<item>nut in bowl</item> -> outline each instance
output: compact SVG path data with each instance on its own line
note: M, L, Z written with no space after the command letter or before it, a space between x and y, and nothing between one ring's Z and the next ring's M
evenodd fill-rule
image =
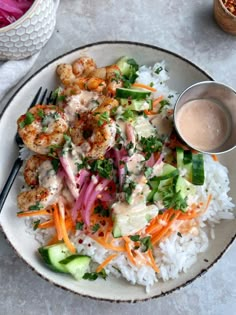
M214 16L216 21L221 28L226 32L232 35L236 35L236 1L234 0L214 0Z
M174 121L176 129L178 133L185 143L194 149L204 153L217 154L228 152L236 147L236 92L231 88L221 83L208 81L207 81L194 84L185 90L179 97L176 103L174 113Z
M17 59L22 59L30 56L41 50L41 49L47 42L51 36L53 32L55 26L56 20L56 11L59 1L57 0L35 0L29 9L25 12L26 13L14 22L4 27L0 28L0 60Z

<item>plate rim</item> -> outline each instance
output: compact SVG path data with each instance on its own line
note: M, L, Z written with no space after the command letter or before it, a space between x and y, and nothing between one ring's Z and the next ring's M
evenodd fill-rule
M28 79L26 79L14 93L4 107L1 113L0 114L0 122L1 120L3 115L10 104L14 98L23 87L40 72L51 64L59 59L64 57L79 50L80 50L91 47L96 46L107 44L125 44L145 47L161 51L167 53L176 57L186 62L195 68L207 77L210 81L214 81L213 77L206 71L202 69L196 64L188 59L189 58L184 57L179 54L167 49L157 46L150 44L140 42L132 41L113 40L109 41L100 41L91 43L81 46L80 46L58 56L48 62L31 75Z
M17 250L10 241L7 236L7 231L6 233L0 221L0 228L2 232L5 239L12 248L19 258L32 270L39 276L51 284L64 290L68 292L68 291L76 295L98 301L103 301L113 303L132 303L143 302L155 299L169 295L187 286L197 279L201 277L211 268L217 263L228 250L233 243L236 237L236 232L234 235L226 246L220 254L210 265L203 269L196 275L182 284L172 289L147 298L137 298L133 300L129 299L125 300L121 299L122 300L117 299L117 300L107 298L97 297L92 296L77 292L72 289L63 286L54 282L39 272L25 260L21 254ZM110 44L117 45L131 45L145 47L160 51L171 55L180 59L188 64L192 66L207 77L211 81L215 81L208 72L202 69L196 64L188 59L172 51L155 45L133 41L125 41L115 40L113 41L100 41L87 44L73 49L56 57L48 62L31 75L28 79L23 82L20 86L13 94L9 100L4 107L0 115L0 123L3 116L6 111L10 105L12 101L17 95L21 89L33 79L39 73L53 63L59 59L71 54L77 51L87 48L95 46Z

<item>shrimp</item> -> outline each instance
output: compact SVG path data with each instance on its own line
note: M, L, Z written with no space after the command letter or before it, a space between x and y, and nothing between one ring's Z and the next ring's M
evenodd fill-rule
M84 56L77 59L73 62L72 67L73 72L76 76L80 76L84 75L85 76L89 74L91 72L97 67L95 62L92 58L85 56Z
M74 82L74 84L78 85L81 90L85 90L92 91L100 93L102 93L106 87L106 83L103 79L95 77L87 78L89 77L78 77Z
M76 78L82 76L83 74L84 78L86 76L95 69L96 69L96 64L92 58L84 56L76 60L72 64L59 64L56 71L58 75L60 80L64 86L69 86L74 85L74 82Z
M121 73L120 69L116 64L105 67L99 68L98 68L91 72L90 73L88 77L90 78L94 77L99 78L105 81L107 86L106 91L107 96L114 96L116 92L116 89L123 86L122 76Z
M115 96L116 92L116 89L122 87L123 85L123 83L120 69L119 68L117 65L113 65L106 67L107 73L106 77L107 81L107 95L110 96Z
M38 180L39 175L38 170L40 166L47 158L46 156L38 155L34 155L30 157L26 162L24 170L24 178L27 185L32 187L37 186L38 186L39 182L39 178Z
M35 152L43 155L47 155L50 151L50 146L61 146L64 142L64 133L66 133L68 129L68 120L64 110L58 107L51 105L36 105L29 110L25 115L20 116L17 122L18 126L18 132L24 143L28 148Z
M80 117L74 124L70 131L72 140L75 145L80 147L85 156L89 158L94 159L102 158L105 154L108 149L114 145L115 141L116 129L116 125L114 121L105 113L91 113Z
M62 182L63 178L56 173L51 162L51 160L47 159L40 164L37 168L35 163L35 170L34 170L37 175L37 182L33 188L29 190L21 192L17 197L18 207L23 211L33 210L30 208L33 206L39 208L46 208L50 205L54 203L57 199L62 188ZM36 162L35 158L34 162Z
M119 103L116 99L108 97L106 97L102 100L104 101L94 110L95 114L100 113L100 114L104 113L108 113L110 115L112 110L118 107L119 105Z
M60 64L59 66L58 64L56 71L58 75L60 80L64 86L68 86L72 85L74 81L76 78L75 74L73 72L72 65L68 64Z

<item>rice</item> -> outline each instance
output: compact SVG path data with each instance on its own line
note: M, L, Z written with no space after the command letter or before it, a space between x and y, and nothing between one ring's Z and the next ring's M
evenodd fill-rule
M193 264L197 262L197 255L207 250L212 231L212 224L219 223L221 219L234 219L233 210L234 205L231 198L227 196L229 189L228 170L218 162L216 162L209 156L205 156L205 166L206 174L211 174L211 176L207 176L203 186L199 186L197 195L198 199L206 203L208 194L212 194L213 197L206 213L199 219L192 221L201 220L197 222L200 227L196 230L190 231L192 233L184 234L180 237L177 233L174 233L159 244L154 250L154 254L156 262L161 272L157 276L154 270L148 266L142 266L139 268L129 263L125 254L121 254L116 258L105 269L108 274L112 274L117 277L122 276L133 284L139 284L145 286L148 293L153 284L159 281L166 281L177 278L181 272L186 273ZM106 249L87 236L77 230L74 240L78 251L90 256L94 262L101 263L114 252Z
M204 155L205 167L205 182L203 186L197 186L196 196L194 197L196 202L202 202L206 204L210 194L212 195L212 199L206 212L199 218L191 220L192 226L188 233L178 234L178 221L175 222L176 231L162 242L154 250L154 258L160 270L158 275L149 265L136 266L132 265L127 258L126 254L121 252L105 268L107 275L111 274L117 277L122 277L131 283L145 286L147 293L155 283L159 281L166 281L177 278L182 272L186 273L189 269L197 260L198 254L207 250L209 242L209 238L214 238L214 226L219 223L223 219L229 220L234 219L233 209L234 205L231 198L228 195L230 188L227 168L219 163L214 161L211 156ZM169 78L164 61L155 64L153 68L143 66L139 69L137 81L148 85L151 83L154 88L156 88L155 97L162 95L169 100L169 108L174 107L178 94L174 91L169 89L166 82ZM106 249L81 231L77 230L72 239L78 252L90 256L94 263L100 264L109 256L114 253L114 251ZM48 230L37 231L33 232L41 244L50 238L52 232ZM27 219L27 231L32 225L32 219ZM118 239L116 245L120 245ZM159 72L158 75L155 71Z

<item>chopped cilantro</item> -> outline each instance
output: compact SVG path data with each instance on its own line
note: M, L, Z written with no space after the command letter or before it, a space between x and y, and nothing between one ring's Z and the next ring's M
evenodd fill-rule
M106 280L107 276L107 275L104 269L101 270L101 271L97 273L98 272L85 273L83 277L84 280L88 280L93 281L97 279L99 277L100 277L105 280Z
M59 159L53 159L51 162L54 170L55 172L56 174L60 166L60 162Z
M109 217L110 211L109 213L109 209L105 208L101 205L99 205L94 208L94 212L95 214L99 214L103 217Z
M97 222L96 225L95 223L92 227L92 232L95 233L99 230L100 226Z
M132 58L129 58L129 59L125 61L130 65L129 71L127 75L124 75L122 76L123 84L125 88L129 88L130 87L132 83L134 83L137 77L138 77L137 72L139 68L139 66L136 61Z
M130 205L131 201L131 196L136 186L136 183L132 181L128 182L130 183L125 183L123 187L123 191L125 194L125 199Z
M87 158L83 158L81 162L82 163L78 163L78 161L76 164L78 172L79 171L82 169L83 169L87 168L88 164L88 159Z
M38 109L38 112L37 113L40 118L44 118L45 114L43 110L42 109Z
M99 175L104 178L111 178L112 174L113 166L112 160L110 159L104 159L102 160L94 160L91 165L91 171L96 172L98 172Z
M140 236L138 235L133 235L129 237L131 238L130 239L135 242L139 241L140 240Z
M160 101L159 104L160 104L159 113L160 113L165 106L170 105L170 102L169 101L164 99L165 100Z
M148 237L141 238L140 241L142 245L142 251L145 252L149 249L153 248L152 247L151 238L151 236L146 236Z
M187 197L186 197L183 199L180 191L176 192L175 190L175 186L173 185L172 185L160 191L160 195L162 199L163 203L166 208L172 208L176 210L180 210L185 211L187 207L187 201L186 203Z
M28 112L25 114L25 116L24 120L22 120L19 124L20 128L24 128L26 125L30 125L35 119L32 113Z
M160 65L155 71L156 74L159 74L163 69L162 65L161 67Z
M143 246L141 248L142 252L146 252L147 250L152 248L151 237L152 236L143 237L145 238L140 238L140 235L134 235L130 236L130 239L135 242L141 242L139 243ZM140 248L139 247L138 245L136 249Z
M83 230L84 222L77 222L75 227L77 231L78 230Z
M134 120L136 116L134 112L135 111L133 111L129 109L127 109L127 111L126 109L122 115L122 118L126 121L132 121Z
M105 113L96 113L93 115L99 115L98 118L98 125L99 127L103 125L105 122L109 122L109 113L107 112L103 112Z
M71 137L66 134L63 134L64 139L69 145L71 142Z
M33 230L36 230L38 227L40 223L40 220L37 220L33 222Z
M182 237L182 234L179 232L177 232L177 235L180 237Z
M48 147L49 151L48 156L55 158L57 158L57 151L56 153L57 149L59 149L62 147L59 145L52 145Z
M158 138L154 136L151 136L147 138L143 137L141 137L140 143L141 143L143 150L146 154L146 159L147 161L150 157L152 153L159 151L162 147L162 143Z
M128 151L134 148L134 143L133 142L129 142L126 147L127 152Z
M38 200L36 203L36 204L29 207L29 210L39 210L43 208L44 208L39 202Z

